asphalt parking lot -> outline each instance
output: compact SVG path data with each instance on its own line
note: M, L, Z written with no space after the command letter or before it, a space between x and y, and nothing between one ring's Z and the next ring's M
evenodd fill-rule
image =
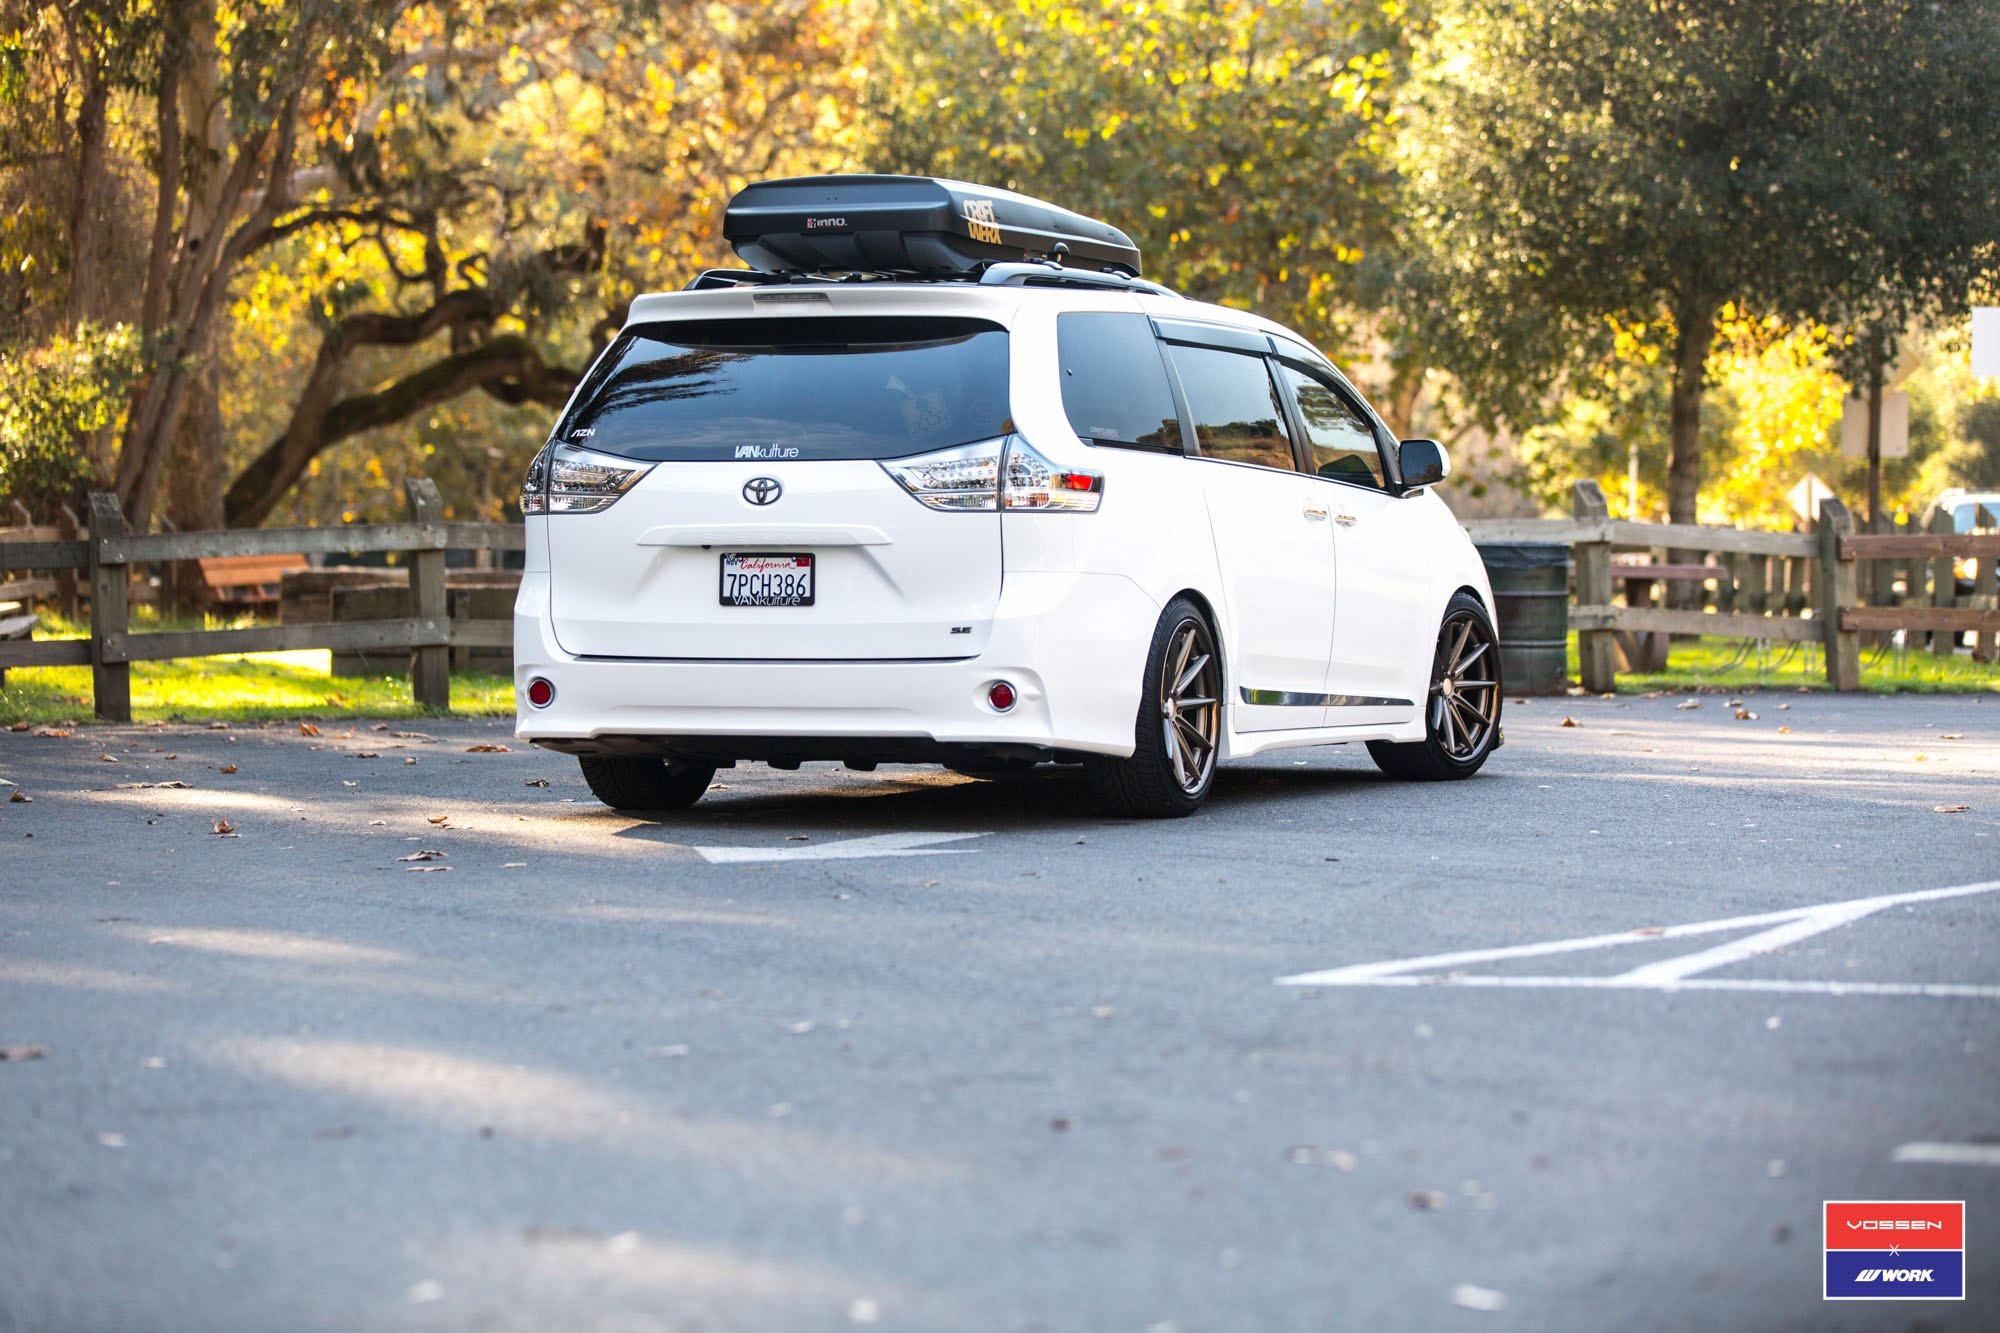
M1413 787L1381 781L1358 747L1276 754L1226 767L1203 814L1170 824L1104 821L1065 776L989 784L926 769L734 769L696 809L655 823L596 806L568 759L515 746L504 722L78 728L68 737L0 732L0 948L0 1330L668 1330L1991 1329L2000 1307L2000 696L1854 698L1764 693L1727 697L1540 700L1508 708L1506 746L1472 783ZM1822 1200L1965 1199L1969 1300L1826 1305L1820 1300Z

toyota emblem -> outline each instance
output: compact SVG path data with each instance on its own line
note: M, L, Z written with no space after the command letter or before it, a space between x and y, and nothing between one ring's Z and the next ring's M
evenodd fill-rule
M766 476L759 476L747 481L742 489L743 498L750 504L760 506L770 505L779 499L782 493L781 483L777 479Z

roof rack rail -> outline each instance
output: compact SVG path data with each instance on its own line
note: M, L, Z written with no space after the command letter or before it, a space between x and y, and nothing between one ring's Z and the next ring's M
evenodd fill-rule
M978 276L979 285L1048 286L1101 288L1178 298L1179 293L1152 281L1123 274L1068 267L1046 262L996 263L985 266Z

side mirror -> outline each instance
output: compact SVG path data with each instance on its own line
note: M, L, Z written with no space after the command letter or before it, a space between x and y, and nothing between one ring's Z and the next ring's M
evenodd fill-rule
M1442 445L1431 439L1410 439L1401 442L1399 450L1399 465L1404 491L1408 492L1442 482L1450 471L1449 459Z

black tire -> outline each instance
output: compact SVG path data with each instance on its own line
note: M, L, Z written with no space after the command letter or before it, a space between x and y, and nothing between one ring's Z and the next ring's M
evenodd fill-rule
M651 812L685 809L699 800L712 782L716 769L715 765L640 757L578 756L582 773L593 794L606 805L622 811Z
M1477 772L1498 743L1504 690L1497 640L1490 618L1476 597L1462 591L1451 599L1440 627L1425 705L1426 735L1424 741L1404 743L1368 741L1369 755L1384 774L1402 781L1462 780ZM1468 679L1467 668L1478 672Z
M1094 800L1106 813L1140 818L1181 818L1197 811L1212 786L1220 740L1222 668L1213 631L1200 609L1187 598L1176 598L1162 613L1147 657L1140 704L1135 721L1135 749L1129 759L1090 755L1083 760L1086 780Z

